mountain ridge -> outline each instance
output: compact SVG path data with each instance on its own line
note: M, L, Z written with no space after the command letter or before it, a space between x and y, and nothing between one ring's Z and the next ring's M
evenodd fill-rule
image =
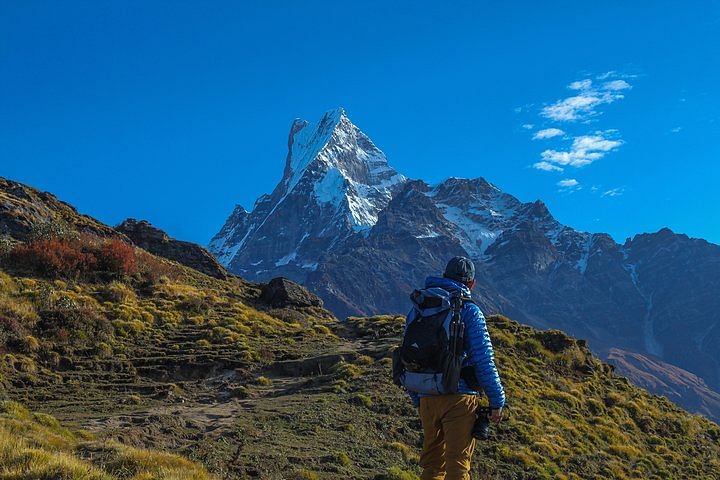
M309 175L293 189L292 210L273 203L272 196L261 196L250 215L274 226L274 235L254 235L239 244L226 235L222 250L211 242L210 248L231 271L261 282L281 274L309 287L323 298L326 306L340 317L392 312L401 313L408 309L407 294L419 285L427 274L440 273L448 257L462 254L475 260L477 271L477 299L487 313L501 313L539 328L559 328L589 341L594 350L606 359L611 347L654 356L702 377L712 389L720 390L720 329L720 301L711 293L720 287L720 247L704 240L695 240L664 228L653 234L638 234L621 244L606 233L580 232L556 220L543 201L522 202L481 177L470 179L451 177L435 184L401 177L378 206L376 218L357 231L350 222L338 222L318 208L315 192L320 177ZM329 135L325 148L354 155L353 144L344 145L345 137ZM675 320L692 311L691 328L686 331ZM360 154L343 162L361 162L364 157ZM343 129L351 122L343 111ZM221 232L233 226L230 218ZM234 248L231 258L221 256ZM305 121L303 129L313 128Z

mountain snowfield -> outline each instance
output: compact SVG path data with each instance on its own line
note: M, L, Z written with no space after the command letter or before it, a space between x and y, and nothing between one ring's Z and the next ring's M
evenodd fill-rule
M238 205L208 247L229 270L253 281L265 281L281 275L304 284L321 296L329 308L341 318L348 315L404 312L408 308L407 295L429 274L441 272L449 256L466 254L477 263L477 299L487 313L502 313L540 328L559 328L589 341L592 348L606 359L611 350L655 360L635 363L655 366L642 381L694 411L720 418L720 382L720 246L665 230L638 236L619 245L608 234L579 232L556 221L542 201L524 203L482 178L466 179L452 177L434 185L404 177L390 166L384 153L351 122L342 108L326 112L316 124L296 119L291 126L283 178L271 194L259 197L250 213ZM662 364L673 364L701 377L689 386L677 381L678 375L662 379ZM641 368L622 370L632 378Z

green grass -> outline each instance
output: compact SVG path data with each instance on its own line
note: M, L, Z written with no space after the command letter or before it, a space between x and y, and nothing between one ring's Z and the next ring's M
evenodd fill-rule
M130 422L115 431L95 431L102 442L61 426L52 416L31 413L13 402L4 402L0 421L0 479L49 478L93 479L208 478L207 470L222 478L361 478L414 479L421 472L417 463L421 442L420 422L406 394L390 382L390 354L404 328L402 316L380 316L336 322L323 310L264 309L258 302L259 287L239 280L219 281L172 263L174 274L149 285L127 279L106 284L32 278L0 273L0 397L17 399L31 407L70 421L139 415L151 420L152 428ZM478 444L472 478L507 479L656 479L675 478L716 479L720 470L720 427L631 385L590 354L585 345L557 331L542 332L495 315L488 320L509 402L505 421L493 430L492 440ZM205 408L225 402L243 402L241 413L218 425L184 424L184 410L199 405ZM134 449L112 440L119 435L145 447ZM207 379L217 367L229 380ZM174 407L178 414L156 414ZM329 363L322 358L335 354L338 359ZM277 366L283 364L289 373L278 373Z

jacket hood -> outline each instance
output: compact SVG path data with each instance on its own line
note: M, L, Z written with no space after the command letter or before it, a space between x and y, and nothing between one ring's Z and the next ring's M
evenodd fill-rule
M471 292L469 288L463 284L455 280L443 277L430 276L426 278L425 284L425 288L429 288L436 287L441 288L451 293L456 291L460 291L463 296L467 297L471 297Z

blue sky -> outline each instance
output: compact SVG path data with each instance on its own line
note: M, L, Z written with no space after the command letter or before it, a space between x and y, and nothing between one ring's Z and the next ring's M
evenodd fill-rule
M666 227L720 244L720 61L720 4L716 1L395 2L373 1L354 2L26 1L0 3L0 174L52 192L99 219L114 225L126 217L146 218L177 237L204 243L218 230L236 202L249 209L260 194L271 191L282 175L290 123L296 116L316 121L325 110L344 105L351 119L384 150L393 166L407 176L434 182L449 176L484 177L524 201L543 199L559 220L581 230L610 233L621 243L627 236Z

